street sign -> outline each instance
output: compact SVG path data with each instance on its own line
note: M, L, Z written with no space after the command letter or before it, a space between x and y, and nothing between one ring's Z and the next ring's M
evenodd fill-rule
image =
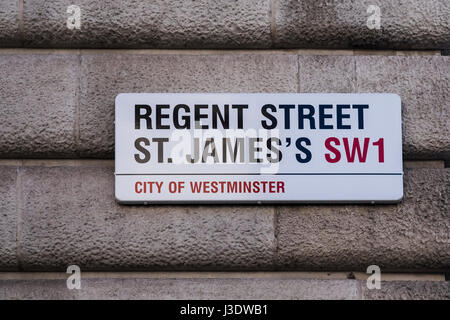
M181 93L121 93L116 97L115 114L115 195L120 203L230 203L356 202L399 202L403 196L401 100L397 94L281 94Z

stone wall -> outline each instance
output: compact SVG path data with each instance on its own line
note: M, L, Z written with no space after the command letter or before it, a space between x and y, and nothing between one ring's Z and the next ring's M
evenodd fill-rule
M449 288L444 275L450 271L450 61L446 55L450 47L450 2L437 0L371 1L331 0L181 1L1 0L0 5L0 282L0 298L208 298L245 298L251 292L259 299L292 298L374 299L387 298L449 298ZM114 199L114 97L123 92L297 92L397 93L401 96L403 117L404 200L400 204L382 205L177 205L127 206L117 204ZM84 292L68 292L62 275L51 278L43 276L48 272L63 272L71 264L79 265L82 271L91 272ZM383 273L394 273L381 290L367 290L364 276L347 280L349 273L365 272L368 265L379 265ZM368 5L378 5L381 10L381 29L367 28ZM73 4L81 9L81 28L67 28L67 7ZM255 277L245 272L262 272L269 276ZM191 272L182 279L172 280L186 270ZM306 278L289 272L315 273ZM143 271L145 276L127 275L132 271ZM334 272L342 272L337 278L325 276ZM398 273L407 273L411 276L405 281ZM161 278L156 274L163 271L169 273ZM29 277L30 272L41 276Z
M321 0L189 0L177 1L163 0L149 1L127 0L122 1L108 0L99 1L91 0L2 0L0 7L0 38L7 47L80 48L162 48L183 49L187 48L230 49L307 48L345 49L349 48L392 49L445 49L450 47L450 23L448 18L450 3L444 0ZM66 27L67 9L71 5L78 5L81 13L81 29L75 31ZM381 29L367 27L367 19L375 14L370 5L379 6L381 17Z

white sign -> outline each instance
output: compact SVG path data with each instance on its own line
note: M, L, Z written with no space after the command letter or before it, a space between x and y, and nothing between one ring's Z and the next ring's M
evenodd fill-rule
M115 116L115 192L117 201L122 203L223 202L241 203L246 202L399 202L403 196L402 143L401 120L401 98L395 94L261 94L122 93L116 97Z

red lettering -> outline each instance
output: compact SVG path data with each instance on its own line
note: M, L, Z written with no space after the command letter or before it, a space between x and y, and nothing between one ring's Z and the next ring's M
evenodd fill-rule
M172 181L169 184L169 191L170 193L174 193L177 192L177 186L176 182Z
M275 190L275 181L270 181L269 184L269 193L273 193L277 192Z
M382 163L384 162L384 140L385 139L381 138L379 140L373 143L373 145L378 147L378 154L379 162Z
M211 184L211 190L212 188L211 192L213 193L217 193L218 191L218 185L217 181L212 181Z
M190 182L192 192L195 193L200 193L202 185L202 183L200 182Z
M348 138L343 138L343 142L348 162L353 163L357 152L359 161L363 163L366 162L367 153L369 144L369 138L364 138L364 145L362 153L361 152L360 144L358 138L354 138L351 153L350 150Z
M325 158L327 162L334 163L338 162L341 158L341 156L340 151L330 144L333 143L336 145L340 145L340 142L338 138L334 137L330 137L325 140L325 147L330 151L335 154L335 157L333 159L329 153L325 154Z
M210 182L206 181L204 182L203 183L203 189L204 193L209 193L209 186Z
M278 181L277 184L277 192L280 193L280 192L285 193L284 184L284 182L282 181Z
M136 182L135 185L135 192L139 194L140 193L142 193L142 188L141 190L142 186L142 182ZM141 188L138 190L138 184Z

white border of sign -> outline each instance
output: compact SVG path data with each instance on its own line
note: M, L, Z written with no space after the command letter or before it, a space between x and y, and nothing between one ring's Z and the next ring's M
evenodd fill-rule
M401 110L401 98L396 94L340 94L254 93L250 94L232 93L121 93L116 97L115 114L115 194L117 202L128 204L177 203L397 203L403 198L402 133ZM244 118L244 126L257 127L261 122L261 107L265 104L279 105L288 103L317 105L322 104L370 104L365 117L365 129L360 131L350 130L302 130L300 135L310 137L312 142L313 162L301 166L293 160L286 161L274 172L263 169L264 165L232 164L181 164L157 163L137 164L133 158L136 151L134 142L137 137L146 136L153 132L162 133L168 138L175 129L154 131L145 128L135 129L135 104L145 104L149 105L168 104L173 108L174 104L183 103L190 106L196 103L209 104L230 104L237 103L250 105ZM376 152L369 152L367 163L330 164L323 161L323 140L330 136L343 137L373 137L372 142L380 137L384 138L384 146L385 158L383 163L374 163ZM212 181L221 182L222 187L228 183L243 182L255 182L261 184L264 180L266 192L262 193L222 192L217 193L193 192L192 183L211 183ZM136 186L140 181L145 183L151 182L163 182L165 187L160 190L138 194ZM281 128L278 134L282 141L300 134L299 129L292 128ZM179 186L179 190L172 193L167 192L169 182ZM357 117L351 117L347 123L356 128ZM285 157L293 158L297 149L286 151ZM283 182L282 193L279 187L279 181ZM274 188L275 192L269 192L269 185Z

